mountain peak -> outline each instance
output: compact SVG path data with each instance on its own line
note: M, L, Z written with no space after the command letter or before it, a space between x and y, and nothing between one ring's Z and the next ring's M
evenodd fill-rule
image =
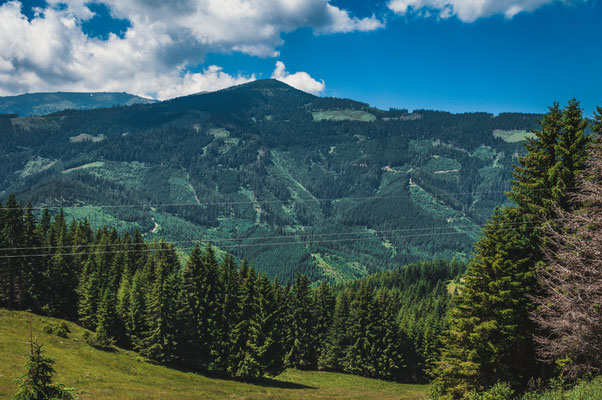
M260 79L253 81L230 88L228 89L240 89L244 88L249 89L261 89L259 90L268 89L283 89L298 92L306 93L291 86L281 81L274 79Z

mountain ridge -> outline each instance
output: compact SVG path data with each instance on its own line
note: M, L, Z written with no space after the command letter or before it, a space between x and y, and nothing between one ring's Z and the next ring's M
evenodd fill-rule
M380 110L353 100L313 96L275 80L257 81L211 93L192 95L157 103L88 110L64 110L51 115L0 120L0 200L12 192L38 206L84 206L64 209L68 217L87 217L94 226L110 225L119 230L140 230L144 235L179 242L200 241L248 260L260 270L286 281L300 271L317 280L341 281L429 258L468 258L480 227L498 204L504 203L513 164L524 149L519 140L537 126L537 115L509 113L496 116L485 113L456 114L425 110Z
M136 104L142 103L146 104L155 103L155 100L149 99L123 92L38 92L36 93L28 93L12 96L0 96L0 113L7 114L17 114L24 117L29 116L36 116L48 114L69 109L78 109L83 110L103 107L107 107Z

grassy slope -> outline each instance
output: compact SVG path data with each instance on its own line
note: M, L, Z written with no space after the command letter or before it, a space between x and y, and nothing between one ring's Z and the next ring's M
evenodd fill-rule
M391 399L405 400L426 398L427 387L423 385L404 385L335 373L288 370L276 378L255 383L245 383L236 381L210 378L198 374L185 372L148 363L132 352L121 350L111 353L95 350L81 341L84 330L80 327L70 323L71 332L68 339L42 333L42 327L52 319L28 313L0 310L0 398L9 398L16 389L14 379L23 373L24 357L27 351L26 341L29 335L28 320L32 322L34 334L44 346L47 355L56 361L57 381L84 391L82 398L87 399L273 399Z

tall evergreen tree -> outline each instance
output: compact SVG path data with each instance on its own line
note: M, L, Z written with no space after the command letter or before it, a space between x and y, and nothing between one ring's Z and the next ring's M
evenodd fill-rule
M257 378L263 376L264 372L264 366L262 365L263 353L263 349L260 342L261 336L261 325L257 319L259 312L259 302L257 290L257 277L253 268L249 268L246 259L242 261L240 269L241 278L243 279L241 287L241 308L239 318L239 322L234 328L232 332L232 356L230 368L230 375L243 378Z
M177 285L177 272L180 268L173 244L168 244L161 242L155 256L156 260L153 273L152 288L146 306L146 324L149 329L144 339L143 355L160 362L170 362L174 360L176 343L175 338L175 329Z
M584 137L586 122L576 101L572 99L561 114L556 103L541 123L541 130L534 132L536 137L527 143L527 154L519 159L520 164L515 171L512 189L508 196L516 205L496 212L484 230L483 238L476 244L476 255L467 272L464 285L450 316L450 326L444 341L444 348L434 384L443 399L458 399L473 390L483 390L502 380L519 389L524 388L529 378L540 373L535 361L533 338L535 327L528 317L534 306L532 298L539 290L535 277L538 268L542 267L541 236L540 227L545 217L553 214L556 206L566 207L566 191L575 185L575 177L582 170L589 140Z
M221 374L227 374L228 370L233 354L232 349L233 341L232 332L239 322L239 318L241 311L240 294L241 296L241 280L237 270L236 265L232 256L228 254L224 258L220 266L220 278L222 291L220 323L218 335L218 345L216 346L217 356L215 370Z
M1 232L3 245L10 250L3 252L4 257L0 261L0 283L2 286L2 293L4 298L0 299L0 304L10 309L19 308L21 307L24 295L23 284L23 264L22 251L17 248L23 246L24 239L23 224L23 214L22 205L18 203L15 196L12 193L8 198L3 213L3 223Z
M323 357L327 350L327 338L331 327L335 304L334 298L330 287L324 280L314 292L314 296L313 303L315 307L313 311L315 327L314 328L314 334L316 345L316 362Z
M306 275L297 274L292 290L292 306L291 310L292 316L292 326L290 327L293 339L292 346L288 352L286 360L287 365L295 368L304 369L313 369L317 367L316 350L317 343L314 334L315 323L312 312L313 308L313 300L310 287L310 281Z
M347 347L350 345L350 338L348 329L351 301L351 294L349 290L343 290L337 296L333 320L326 342L326 347L324 352L322 352L319 362L320 369L342 371L344 367L343 361Z

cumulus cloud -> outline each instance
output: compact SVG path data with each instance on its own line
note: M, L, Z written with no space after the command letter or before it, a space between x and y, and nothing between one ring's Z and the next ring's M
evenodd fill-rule
M532 11L546 4L558 2L568 3L578 1L588 1L586 0L391 0L387 6L396 13L403 15L410 13L421 13L426 16L431 15L430 10L436 12L439 17L444 19L452 16L456 16L464 22L473 22L478 18L501 14L508 18L513 18L517 13Z
M307 72L298 72L291 74L286 71L285 64L280 61L276 61L276 67L272 74L272 78L283 82L295 88L312 94L317 95L323 92L325 88L325 84L323 80L319 81L315 80Z
M95 0L105 4L113 17L129 20L130 26L122 37L111 34L106 41L83 34L82 23L95 15L88 7L90 0L47 0L48 6L41 10L30 20L22 14L20 1L10 1L0 5L0 96L34 91L71 90L85 90L126 91L162 99L207 90L214 90L255 79L255 75L229 75L216 66L210 66L201 72L191 73L189 67L201 64L208 52L240 52L254 56L275 57L279 54L277 48L283 43L281 35L303 27L312 28L316 34L329 34L380 29L384 25L376 17L358 18L324 0L185 0L169 1L147 0ZM299 72L283 78L307 88L311 92L319 92L310 76Z

